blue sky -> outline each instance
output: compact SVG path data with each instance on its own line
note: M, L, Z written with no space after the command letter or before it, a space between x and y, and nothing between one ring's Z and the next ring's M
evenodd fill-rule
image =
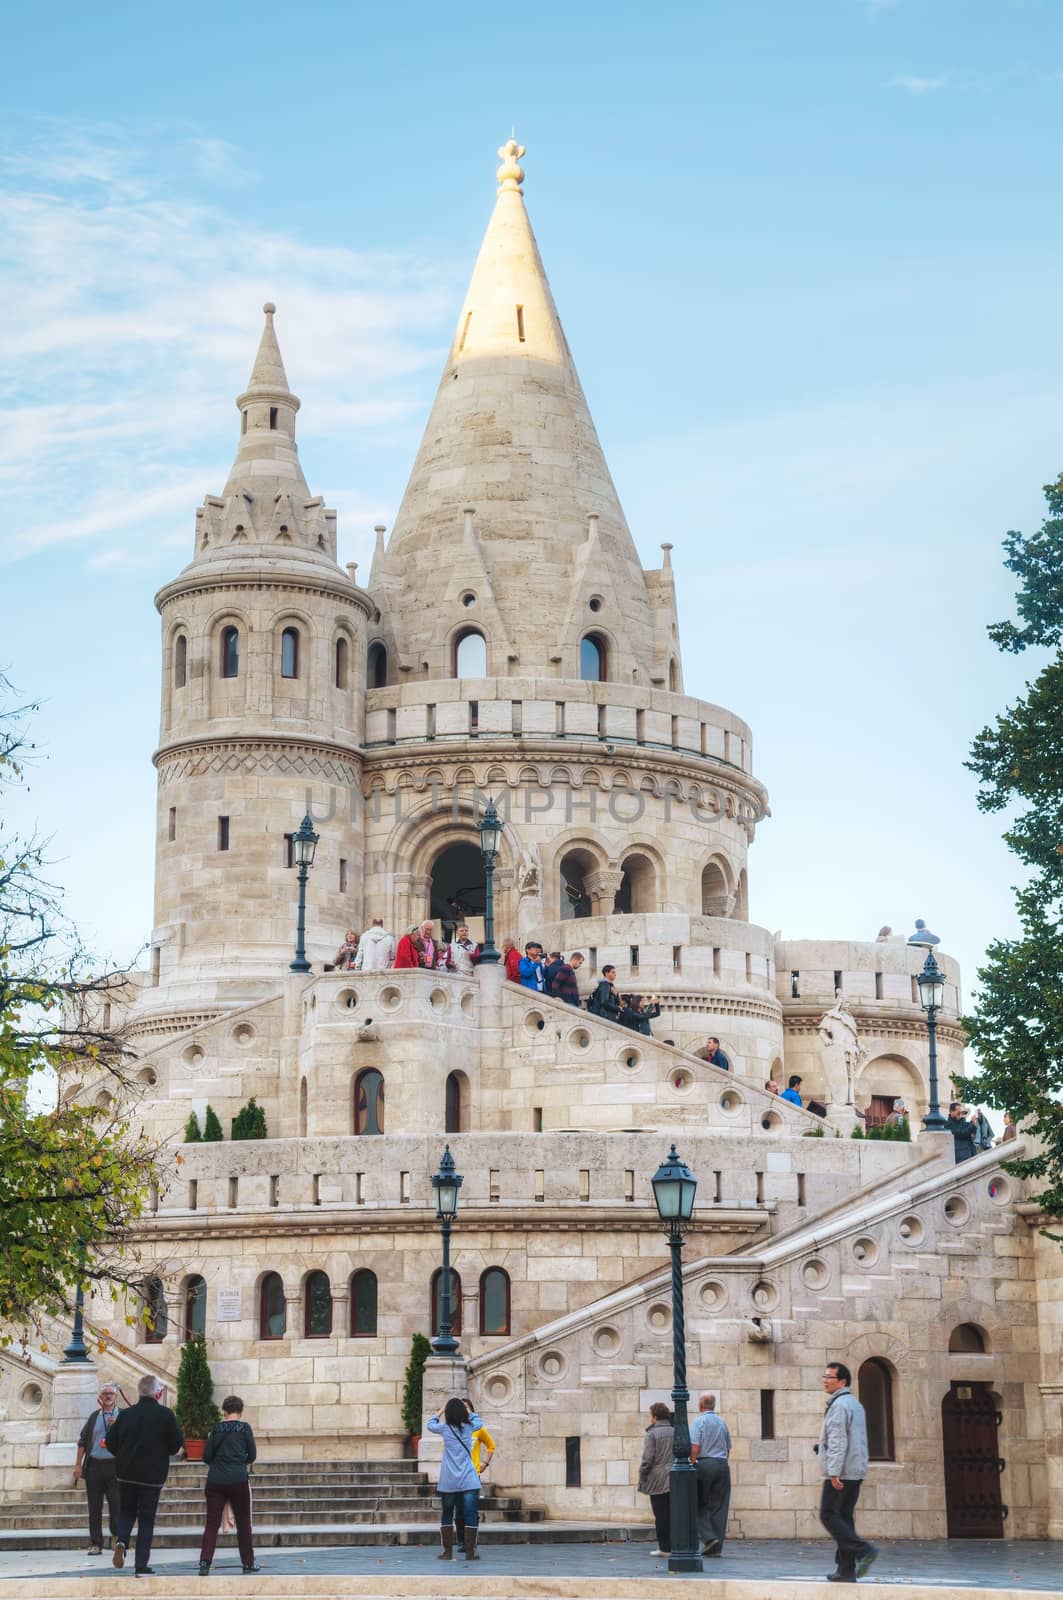
M749 0L515 7L234 4L20 8L6 19L6 100L0 112L0 658L24 693L45 698L36 730L44 752L19 816L49 834L73 912L102 951L124 958L150 931L159 643L152 594L190 558L195 504L222 487L236 442L234 398L247 378L265 298L275 299L309 484L340 511L341 559L368 562L374 522L393 520L494 194L495 149L513 125L527 146L525 193L570 342L645 564L674 542L688 689L744 715L773 805L751 857L751 915L788 936L865 937L924 915L972 977L988 939L1011 930L1014 868L961 765L971 736L1017 692L1036 662L1000 658L983 630L1012 606L999 540L1042 519L1041 485L1063 468L1060 339L1063 12L1053 0Z

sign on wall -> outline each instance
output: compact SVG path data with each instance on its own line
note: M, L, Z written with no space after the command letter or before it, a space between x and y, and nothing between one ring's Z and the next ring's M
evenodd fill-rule
M221 1322L240 1322L242 1314L241 1304L242 1294L241 1289L226 1289L222 1288L217 1290L216 1313L216 1321Z

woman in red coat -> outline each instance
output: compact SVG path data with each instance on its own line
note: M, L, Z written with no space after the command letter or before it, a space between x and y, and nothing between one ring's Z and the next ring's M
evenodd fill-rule
M396 951L394 969L415 968L420 968L423 945L416 927L400 938Z
M521 953L512 940L504 939L502 946L502 952L504 960L505 975L508 980L515 983L520 983L519 968Z

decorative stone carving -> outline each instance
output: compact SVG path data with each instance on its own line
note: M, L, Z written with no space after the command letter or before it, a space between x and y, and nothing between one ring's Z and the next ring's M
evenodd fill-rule
M834 1007L824 1015L818 1026L819 1048L830 1104L835 1107L852 1106L854 1102L854 1084L856 1072L869 1053L860 1041L856 1021L847 1007L844 996L839 992Z

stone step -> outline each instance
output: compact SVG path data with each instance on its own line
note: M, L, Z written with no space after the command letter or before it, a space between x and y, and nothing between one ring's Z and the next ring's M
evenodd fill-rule
M313 1509L315 1520L320 1522L374 1519L390 1522L419 1519L430 1515L428 1497L381 1502L371 1500L359 1502L315 1500ZM85 1505L68 1507L60 1511L28 1505L0 1510L0 1529L29 1526L79 1527L86 1522ZM203 1514L204 1502L202 1497L180 1500L169 1499L164 1495L157 1518L160 1524L198 1520ZM265 1500L256 1495L254 1501L256 1519L286 1521L291 1517L305 1516L305 1506L292 1497ZM503 1511L521 1521L521 1502L517 1497L481 1497L480 1508L483 1514Z
M439 1545L439 1521L411 1522L391 1526L310 1524L294 1527L269 1523L255 1524L256 1552L285 1547ZM548 1523L544 1518L538 1521L486 1523L481 1534L483 1544L528 1543L604 1543L632 1541L648 1544L655 1536L651 1524ZM69 1531L40 1527L0 1532L0 1552L26 1550L84 1550L87 1540L85 1529ZM202 1537L202 1524L170 1528L156 1527L153 1549L199 1549ZM218 1552L235 1550L235 1536L226 1534L219 1537ZM111 1575L107 1556L102 1556L102 1570Z
M307 1490L280 1481L272 1482L259 1480L257 1476L251 1481L256 1500L266 1497L290 1499L297 1494L304 1500L311 1494L317 1502L320 1498L349 1500L359 1502L398 1498L408 1499L435 1492L428 1482L409 1481L401 1484L372 1487L349 1485L319 1484ZM17 1508L22 1509L30 1505L57 1509L72 1508L84 1504L84 1492L80 1488L64 1490L41 1490L18 1501ZM168 1482L164 1490L164 1499L202 1500L204 1486L202 1481L197 1484L185 1483L178 1485ZM0 1502L0 1511L14 1508L10 1502L6 1507Z

